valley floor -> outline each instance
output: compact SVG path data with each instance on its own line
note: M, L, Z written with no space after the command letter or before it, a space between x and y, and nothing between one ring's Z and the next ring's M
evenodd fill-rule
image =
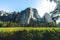
M43 30L55 30L53 29L60 31L60 28L56 27L58 28L54 27L11 27L7 28L0 28L0 32L12 32L17 31L28 30L26 31L35 30L40 30L38 31Z
M33 27L35 28L31 27L12 27L14 28L10 27L8 28L0 28L0 40L60 40L60 28L56 27L58 28L54 27Z

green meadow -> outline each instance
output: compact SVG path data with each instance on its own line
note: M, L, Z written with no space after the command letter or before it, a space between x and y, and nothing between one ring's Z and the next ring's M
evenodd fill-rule
M52 28L48 27L34 27L36 28L32 27L11 27L7 28L0 28L0 40L60 40L60 28L57 28L51 27Z
M0 32L9 32L18 31L27 30L25 31L36 30L40 30L38 31L43 30L49 30L53 31L54 29L58 31L60 31L60 28L56 27L58 28L53 27L49 28L51 27L10 27L6 28L0 28Z

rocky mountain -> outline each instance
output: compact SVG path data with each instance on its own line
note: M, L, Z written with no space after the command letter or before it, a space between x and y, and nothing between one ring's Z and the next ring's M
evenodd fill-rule
M0 11L0 20L5 21L11 21L21 24L30 24L36 22L40 22L41 24L48 23L52 23L53 21L48 13L45 13L44 17L42 18L41 19L38 13L37 9L35 9L30 7L28 8L27 8L24 10L20 12L16 12L16 11L8 13L3 11Z
M16 21L19 23L24 24L28 24L32 21L30 20L36 20L37 21L40 17L38 14L37 10L33 8L28 8L20 12L18 16L17 17Z
M20 12L14 12L16 11L9 13L2 11L0 11L0 20L5 21L12 21L22 24L27 24L31 23L32 20L35 21L39 20L40 17L36 9L32 8L28 7L30 8L27 8L24 10Z
M0 12L0 16L7 16L9 14L6 12L1 10Z
M44 18L44 22L47 23L53 23L53 21L51 17L48 13L45 13L44 17L42 18Z

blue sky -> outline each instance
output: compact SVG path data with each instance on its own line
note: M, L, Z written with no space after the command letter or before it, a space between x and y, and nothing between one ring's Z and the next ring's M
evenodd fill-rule
M9 11L7 12L11 11L9 12L14 11L21 11L27 8L28 7L36 8L37 9L40 16L43 16L45 14L43 13L49 12L55 8L55 4L53 3L51 3L45 0L0 0L0 10Z
M31 0L33 1L29 0L0 0L0 10L13 11L20 11L28 7L38 8L37 7L38 5L37 4L42 2L42 0ZM39 5L41 5L40 3Z

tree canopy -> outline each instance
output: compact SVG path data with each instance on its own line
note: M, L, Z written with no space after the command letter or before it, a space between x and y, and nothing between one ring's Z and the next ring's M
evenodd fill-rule
M51 13L51 16L55 23L56 23L56 19L57 21L60 17L60 0L49 0L50 2L54 1L52 2L56 3L56 7L53 11L49 12Z

